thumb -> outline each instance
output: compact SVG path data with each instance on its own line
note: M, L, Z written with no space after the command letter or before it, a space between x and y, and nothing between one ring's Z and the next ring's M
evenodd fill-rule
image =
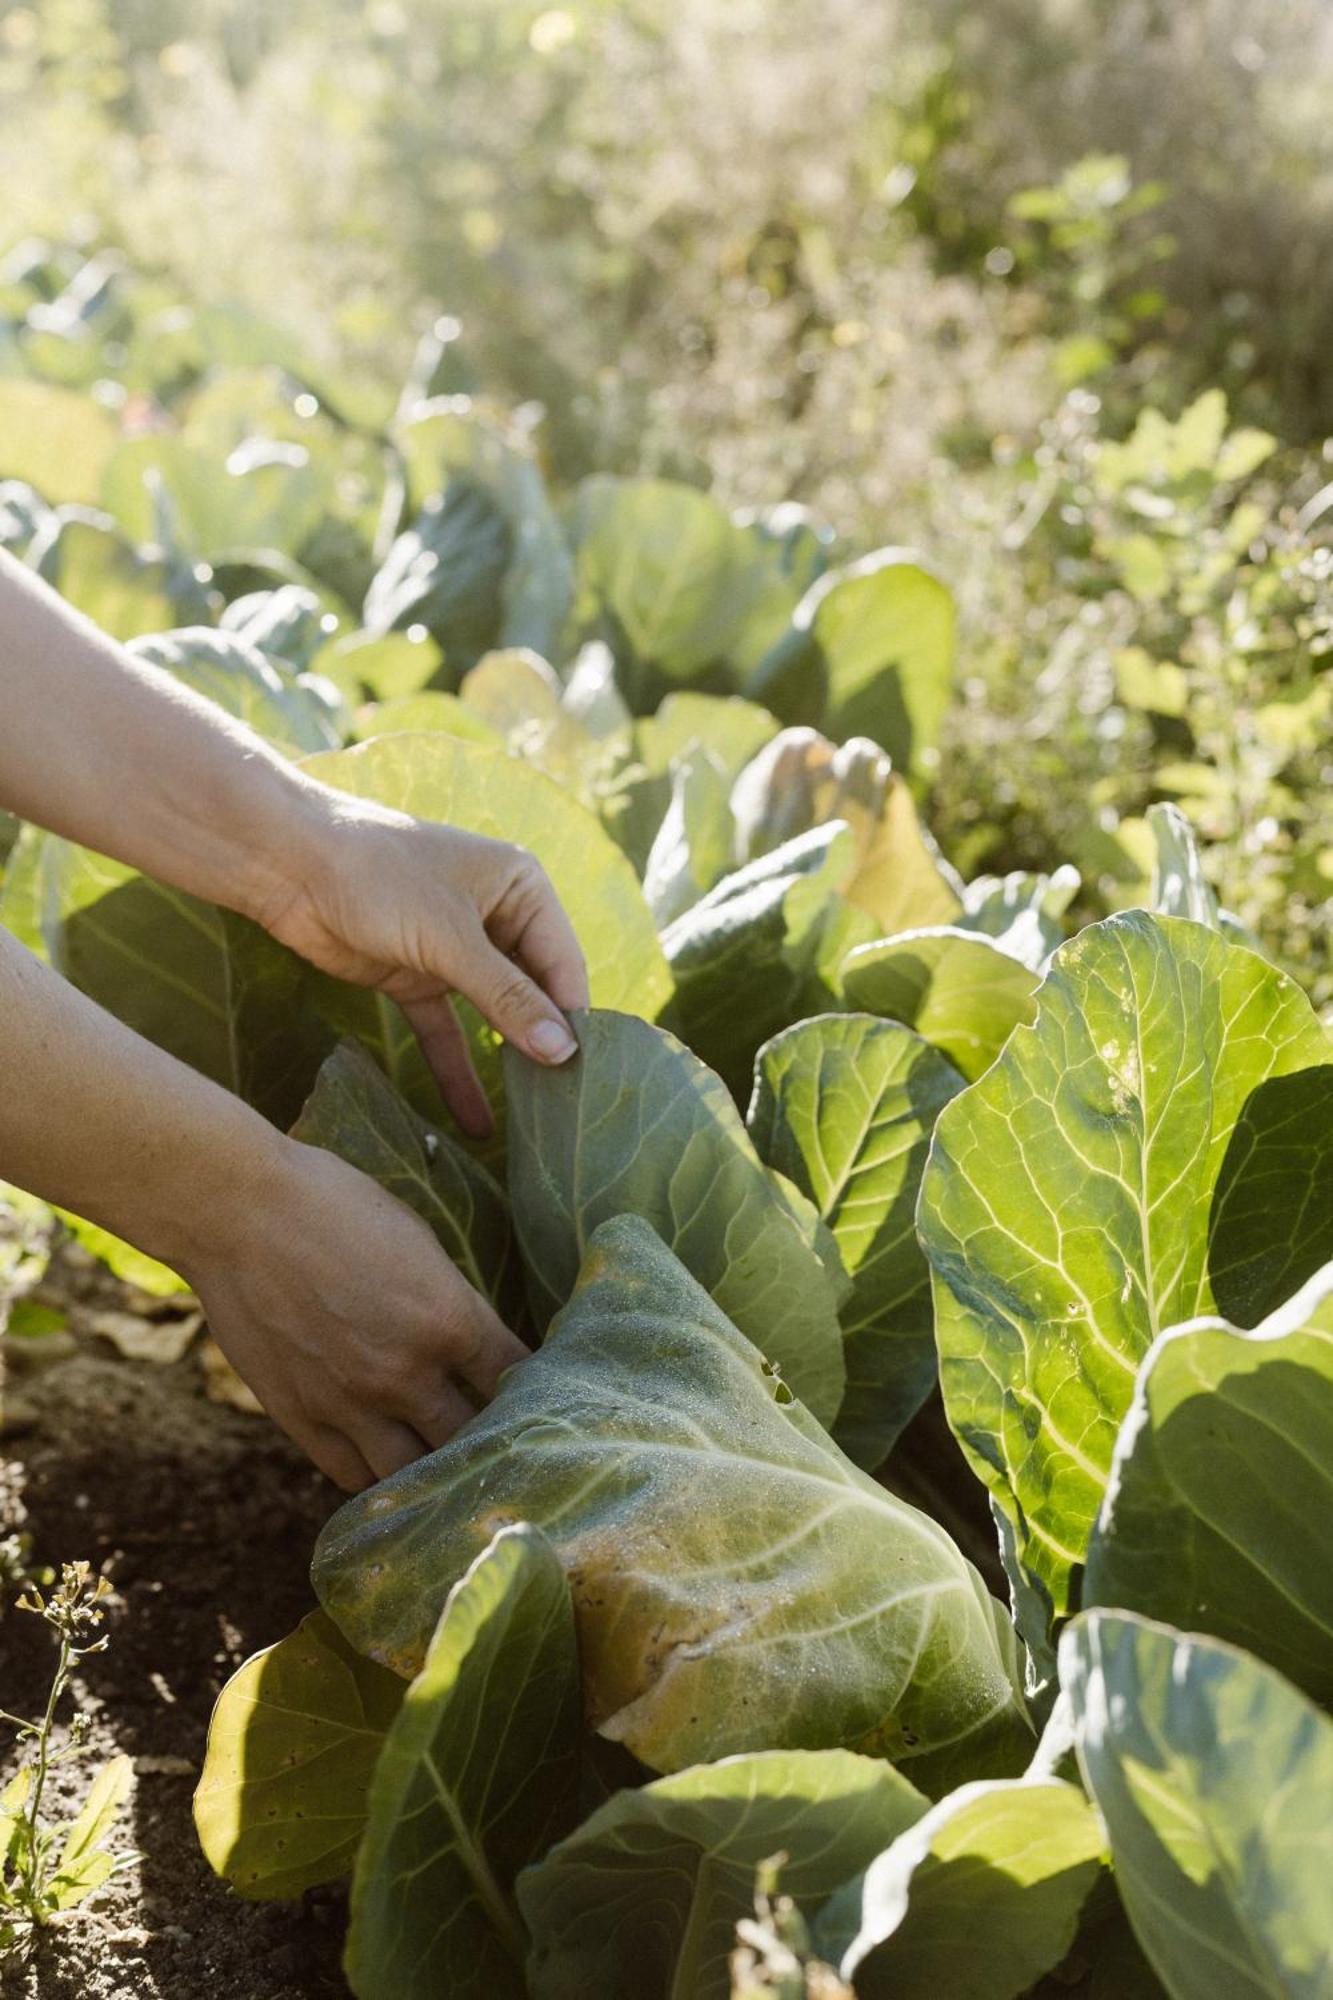
M477 1007L489 1024L509 1042L542 1064L559 1065L577 1053L577 1042L565 1019L550 997L512 960L496 949L481 931L463 976L455 975L456 989Z

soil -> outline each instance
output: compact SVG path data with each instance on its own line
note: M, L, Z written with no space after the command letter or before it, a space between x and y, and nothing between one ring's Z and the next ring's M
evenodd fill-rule
M135 1785L112 1847L140 1857L75 1915L44 1932L28 1961L0 1968L3 2000L318 2000L348 1994L338 1966L345 1916L341 1894L316 1890L298 1904L243 1903L213 1877L199 1852L190 1807L214 1696L242 1658L288 1633L313 1602L308 1579L310 1548L339 1496L265 1419L208 1400L198 1343L174 1365L123 1359L99 1337L59 1334L23 1345L50 1354L12 1378L0 1451L0 1535L19 1526L31 1539L31 1568L84 1558L111 1580L106 1651L82 1661L75 1693L89 1723L86 1743L56 1774L49 1797L68 1815L105 1757L124 1751L135 1761ZM0 1706L19 1715L40 1714L50 1682L54 1637L40 1619L8 1608L0 1612ZM0 1736L0 1783L16 1765L8 1728Z

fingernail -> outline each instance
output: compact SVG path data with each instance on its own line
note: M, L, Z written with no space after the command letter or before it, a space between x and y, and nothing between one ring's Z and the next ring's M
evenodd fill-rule
M553 1019L547 1019L538 1023L529 1033L528 1044L530 1053L539 1060L554 1063L562 1063L576 1053L577 1043L573 1035L563 1023Z

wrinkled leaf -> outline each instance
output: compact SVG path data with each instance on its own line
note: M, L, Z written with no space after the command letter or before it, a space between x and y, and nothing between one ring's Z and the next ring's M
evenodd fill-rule
M451 1591L422 1668L392 1724L370 1786L368 1830L356 1860L345 1967L357 2000L523 2000L526 1938L511 1896L515 1875L569 1828L577 1807L579 1716L578 1660L570 1592L559 1562L543 1536L523 1524L502 1531Z
M573 1587L588 1721L658 1771L754 1748L861 1747L903 1762L922 1787L946 1783L953 1769L1012 1769L1031 1741L1013 1685L1007 1620L941 1528L856 1471L641 1219L621 1216L596 1232L576 1292L539 1351L504 1378L494 1401L450 1444L344 1506L321 1535L313 1571L321 1600L356 1645L407 1673L419 1666L444 1594L500 1525L526 1519L548 1532Z
M963 1079L939 1052L902 1026L861 1015L825 1015L799 1024L772 1039L759 1053L748 1126L761 1155L808 1196L830 1228L853 1288L841 1311L848 1384L833 1434L855 1462L871 1469L882 1462L900 1431L934 1386L936 1368L929 1272L915 1233L916 1200L931 1134L940 1109L963 1087Z
M510 1050L505 1057L511 1117L510 1186L536 1320L543 1326L572 1293L588 1242L599 1224L618 1215L635 1215L650 1224L731 1322L767 1356L789 1387L828 1426L843 1398L844 1373L838 1311L842 1275L831 1276L813 1243L817 1219L802 1197L761 1163L725 1085L671 1035L629 1016L590 1011L571 1016L581 1053L559 1068L543 1067Z
M736 1922L752 1909L756 1867L781 1851L781 1888L807 1912L927 1810L923 1795L889 1766L845 1751L764 1751L690 1769L613 1797L542 1861L519 1877L519 1900L534 1941L530 1975L533 2000L677 2000L727 2000Z

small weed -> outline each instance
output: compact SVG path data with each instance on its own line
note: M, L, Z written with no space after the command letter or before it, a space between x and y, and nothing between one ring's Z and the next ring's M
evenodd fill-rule
M135 1857L111 1855L105 1844L130 1787L132 1767L129 1757L114 1757L98 1771L80 1811L72 1822L48 1821L43 1815L43 1801L52 1770L82 1747L88 1720L79 1712L73 1717L67 1746L59 1751L52 1746L57 1717L79 1661L105 1649L108 1637L100 1631L110 1584L83 1561L63 1565L57 1582L48 1594L29 1577L17 1607L41 1617L57 1637L59 1652L44 1712L38 1720L25 1720L0 1709L0 1719L13 1725L31 1752L0 1798L0 1955L28 1948L41 1928L80 1904Z

